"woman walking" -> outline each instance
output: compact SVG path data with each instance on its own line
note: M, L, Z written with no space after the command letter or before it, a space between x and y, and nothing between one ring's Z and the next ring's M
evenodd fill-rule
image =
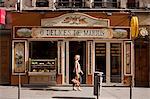
M80 55L75 55L74 60L75 58L75 66L73 72L74 76L74 80L75 80L77 81L73 83L73 90L77 90L81 91L82 90L80 86L80 82L82 78L81 79L81 75L83 75L83 70L82 72L81 67L79 63L80 57Z

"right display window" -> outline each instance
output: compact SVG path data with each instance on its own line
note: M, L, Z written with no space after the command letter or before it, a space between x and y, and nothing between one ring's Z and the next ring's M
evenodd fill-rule
M121 51L122 48L121 43L111 43L110 46L110 81L114 83L121 83L121 72L122 68L121 70L122 60L122 56L121 58L122 54L122 49Z

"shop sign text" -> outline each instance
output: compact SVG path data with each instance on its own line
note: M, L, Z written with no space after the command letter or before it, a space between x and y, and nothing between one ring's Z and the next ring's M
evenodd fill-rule
M32 32L31 36L34 38L39 37L94 37L107 38L111 38L113 37L111 29L103 29L105 28L101 29L65 29L49 28L32 28Z

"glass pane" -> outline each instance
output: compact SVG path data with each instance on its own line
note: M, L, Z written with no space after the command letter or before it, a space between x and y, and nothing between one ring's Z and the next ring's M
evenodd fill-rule
M65 8L69 7L69 0L59 0L58 2L58 6L61 7L67 7Z
M107 8L117 8L117 0L107 0Z
M118 83L122 82L121 81L121 43L111 43L110 48L111 46L110 52L111 56L110 54L110 60L111 64L110 62L111 66L110 69L110 73L111 77L110 75L111 79L110 77L111 81L111 82Z
M103 7L102 4L103 6L103 1L101 0L94 0L94 6L95 8L102 7Z
M95 67L96 65L95 70L98 71L103 72L104 76L103 74L103 82L106 82L106 44L104 43L96 43L95 46Z
M37 0L36 3L36 7L48 7L49 5L49 1L47 0Z
M136 3L136 0L127 0L127 8L131 8L132 9L138 7L138 3Z
M73 0L73 5L72 3L73 7L82 7L82 0Z

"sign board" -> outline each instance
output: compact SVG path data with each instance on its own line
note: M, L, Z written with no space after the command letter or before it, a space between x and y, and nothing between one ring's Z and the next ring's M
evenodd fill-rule
M31 34L33 38L42 37L78 37L78 38L82 37L86 38L84 37L90 37L105 38L112 38L112 34L111 29L104 29L106 28L102 29L67 29L61 28L63 29L53 28L32 28L32 34Z
M24 38L96 38L113 39L111 38L116 39L129 39L129 31L130 30L127 30L131 28L120 28L116 29L112 28L67 28L61 27L63 28L59 27L23 27L25 26L21 27L17 26L19 27L14 27L13 39L14 38L21 38L19 39Z

